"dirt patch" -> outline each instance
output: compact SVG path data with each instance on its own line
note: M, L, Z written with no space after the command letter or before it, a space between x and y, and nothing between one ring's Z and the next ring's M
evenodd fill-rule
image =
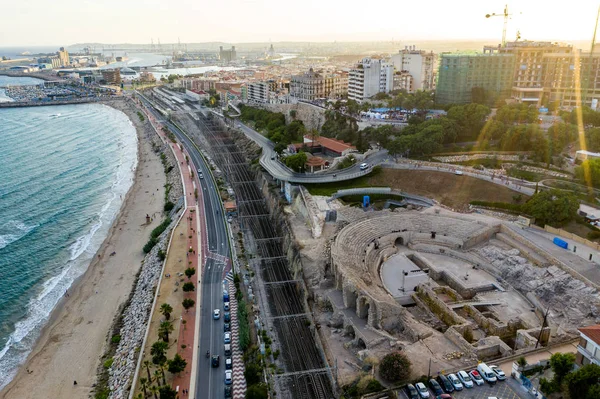
M456 209L463 209L467 207L470 201L513 202L513 197L519 194L501 185L464 175L458 176L450 173L430 171L383 169L380 173L369 178L369 185L374 186L387 186L414 194L421 195L435 199L444 205ZM524 194L523 201L527 198Z

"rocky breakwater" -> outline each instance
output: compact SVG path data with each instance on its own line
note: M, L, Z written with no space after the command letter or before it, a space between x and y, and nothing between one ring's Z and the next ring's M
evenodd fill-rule
M122 326L120 332L121 339L114 355L112 364L109 370L109 380L108 384L110 391L109 398L122 399L128 396L139 357L139 352L144 340L146 329L150 316L155 292L163 266L163 261L158 258L158 251L167 247L171 233L179 218L179 212L169 226L159 237L159 241L144 259L142 267L129 304L122 315Z

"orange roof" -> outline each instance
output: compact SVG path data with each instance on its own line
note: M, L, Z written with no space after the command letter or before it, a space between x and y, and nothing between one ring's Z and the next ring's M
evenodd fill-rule
M322 166L326 164L326 161L319 157L313 156L306 161L306 165L311 166Z
M234 201L225 201L224 203L224 207L226 211L231 210L236 210L236 202Z
M319 137L314 140L323 147L335 152L340 153L349 149L356 149L356 147L344 142L343 141L325 137ZM312 142L312 138L309 134L304 137ZM311 146L310 143L306 143L307 146Z
M600 345L600 324L597 325L595 325L581 328L577 329L583 334L589 338L594 342L599 345Z

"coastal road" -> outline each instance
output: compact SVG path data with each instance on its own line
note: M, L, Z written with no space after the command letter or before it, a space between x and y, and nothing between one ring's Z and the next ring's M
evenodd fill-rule
M220 309L223 315L223 283L226 267L230 260L230 251L222 204L216 184L212 177L210 168L202 156L199 149L190 137L169 121L164 120L162 116L145 97L139 96L140 99L157 118L172 131L185 148L190 156L192 162L204 177L200 182L201 197L203 204L206 226L200 226L201 230L205 231L206 237L202 244L202 258L199 263L204 265L201 287L201 303L199 308L200 328L196 382L195 387L196 391L195 398L201 399L224 398L224 333L223 316L218 320L213 320L212 314L214 309ZM219 368L211 368L209 359L205 355L208 350L211 355L219 355L221 359L221 364Z

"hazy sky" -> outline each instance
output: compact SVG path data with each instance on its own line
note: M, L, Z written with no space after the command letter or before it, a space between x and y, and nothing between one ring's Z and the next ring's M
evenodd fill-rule
M151 38L162 43L177 42L199 42L216 41L231 42L300 41L349 41L453 39L495 39L500 42L503 21L501 17L486 19L484 14L503 11L505 0L316 0L59 0L51 2L47 0L6 0L0 7L0 46L45 45L67 45L79 42L126 43L150 43ZM521 31L522 38L533 40L591 40L599 1L589 0L521 0L509 2L509 11L515 14L509 22L507 38L513 41L517 28Z

